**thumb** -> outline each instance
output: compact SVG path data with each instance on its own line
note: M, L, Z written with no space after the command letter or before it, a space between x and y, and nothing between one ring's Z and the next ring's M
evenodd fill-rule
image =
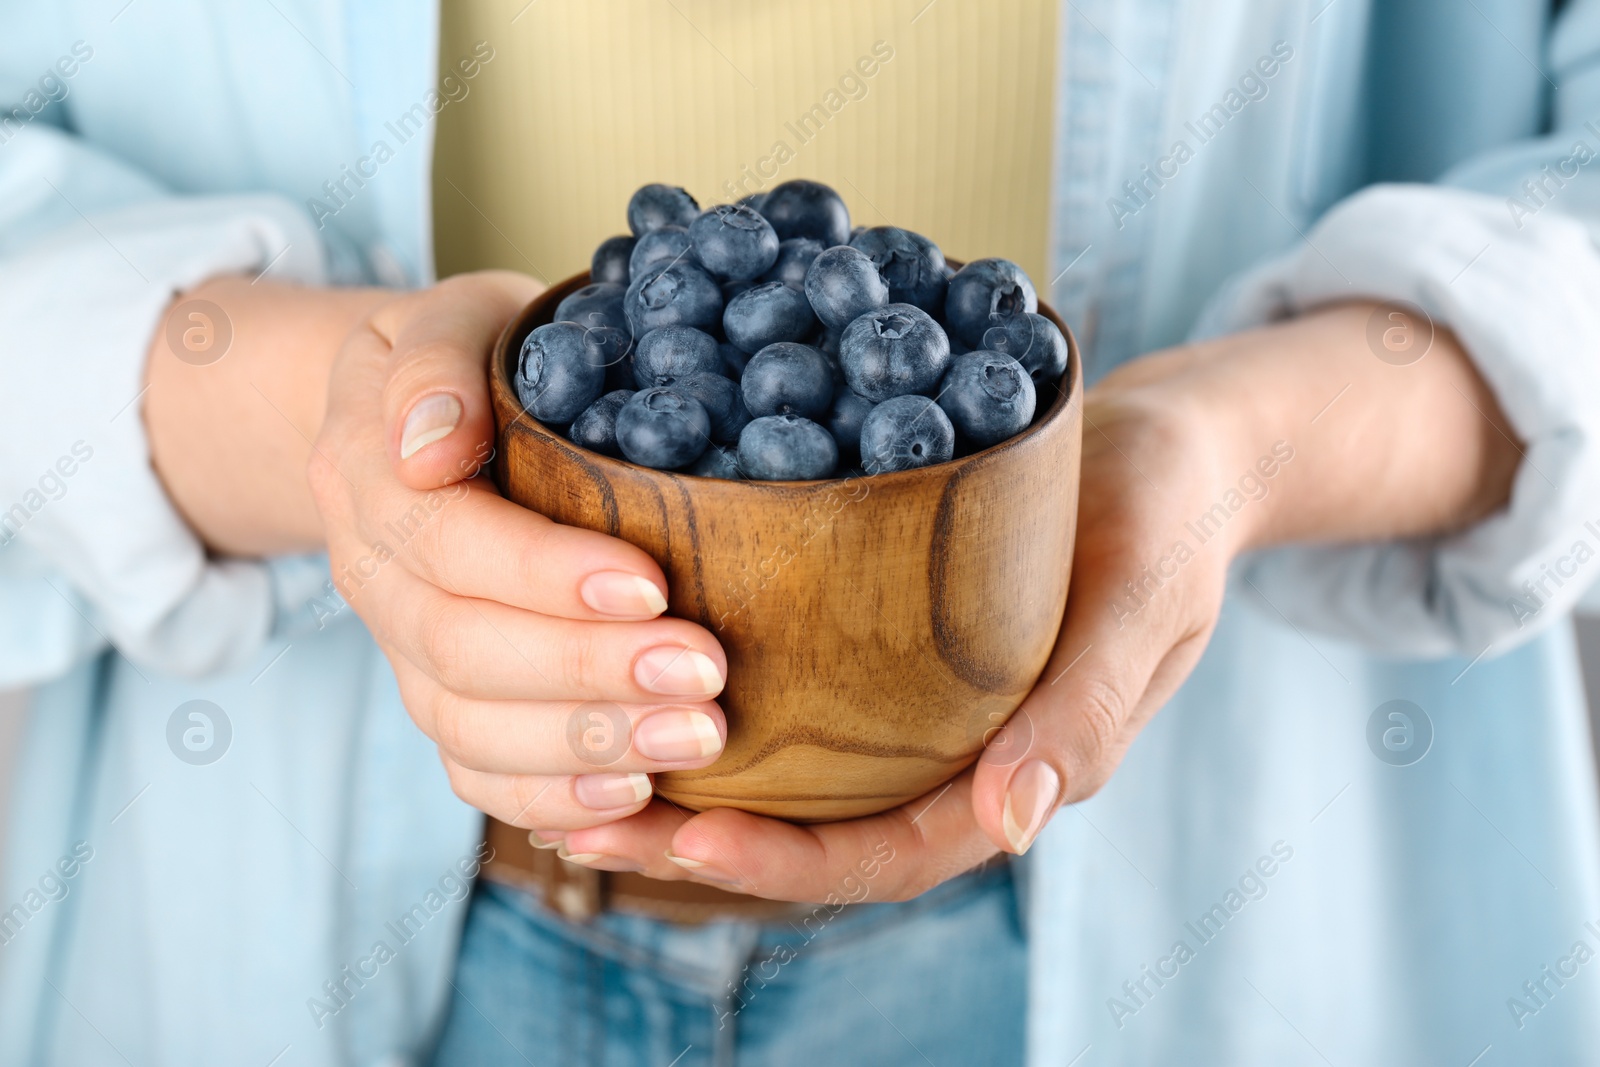
M456 276L408 300L397 302L386 319L374 323L381 333L391 329L391 357L382 400L390 457L398 478L411 489L430 490L475 476L494 451L495 423L489 392L488 360L501 329L543 288L537 281L511 272L495 271Z
M981 827L998 848L1017 854L1025 852L1060 804L1088 799L1107 781L1137 733L1192 668L1204 646L1204 633L1187 634L1176 613L1124 626L1110 612L1092 610L1104 602L1087 589L1070 603L1060 639L1037 685L986 748L974 775L973 810Z

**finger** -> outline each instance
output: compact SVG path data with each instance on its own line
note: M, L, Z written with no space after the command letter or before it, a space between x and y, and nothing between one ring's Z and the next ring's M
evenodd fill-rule
M594 826L633 814L649 802L652 788L648 774L600 772L581 776L492 775L463 766L441 755L454 793L469 805L505 823L531 830L564 831Z
M401 656L395 668L402 698L418 727L438 745L444 755L465 766L485 773L559 775L605 772L650 772L698 768L712 764L725 745L726 725L722 711L715 703L631 705L602 701L486 701L465 697L443 688Z
M396 652L447 690L483 700L607 700L631 704L711 700L721 692L727 670L726 659L718 643L698 625L670 617L638 622L594 622L557 619L487 601L452 596L393 565L341 594L361 613L387 652Z
M384 315L373 317L379 331L390 328L393 354L383 393L384 425L389 429L390 455L399 478L414 489L436 488L474 475L494 452L495 429L486 371L488 356L501 330L543 287L533 279L509 272L497 271L458 276L439 284L395 313L392 326Z
M1192 588L1201 574L1162 590L1163 598L1129 621L1107 609L1115 597L1114 586L1126 567L1090 568L1070 598L1060 637L1037 686L988 745L975 770L974 812L993 844L1011 853L1024 854L1060 804L1088 799L1105 783L1142 727L1168 697L1198 658L1211 627L1205 617L1187 608L1201 599ZM1165 685L1153 685L1159 670Z
M649 619L667 609L665 576L656 561L638 547L601 533L563 525L502 498L480 481L421 492L411 491L386 477L362 499L363 535L403 556L409 569L431 583L458 595L496 601L551 616L575 619Z
M672 831L668 858L694 880L771 899L815 902L907 899L982 862L997 851L971 817L971 771L912 803L877 816L840 822L801 826L724 807L693 816ZM600 853L654 869L662 824L654 820L629 820L567 835L566 847L575 854Z
M594 869L614 871L636 871L661 881L691 880L691 872L669 858L673 835L692 814L658 797L637 812L625 818L593 827L557 834L541 834L546 844L558 843L560 858ZM612 827L621 831L616 834L607 833ZM567 840L579 834L575 844Z

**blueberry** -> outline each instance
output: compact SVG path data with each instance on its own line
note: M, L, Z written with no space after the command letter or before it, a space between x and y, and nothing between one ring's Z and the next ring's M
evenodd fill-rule
M983 348L1007 354L1018 361L1029 373L1036 385L1056 383L1067 368L1068 350L1065 338L1052 321L1037 313L1021 313L1007 317L1001 325L992 327L983 334Z
M597 247L592 257L590 270L591 282L611 282L626 286L630 278L629 267L630 258L636 238L626 235L609 237Z
M632 280L655 266L683 262L699 266L688 231L684 227L670 226L645 234L635 242L629 261L629 275Z
M705 328L720 328L722 301L720 291L715 281L697 266L684 262L654 267L635 275L625 295L624 307L632 333L637 338L659 326L684 325Z
M741 380L744 369L750 359L750 354L727 342L722 342L717 346L723 363L721 374L736 382Z
M756 283L752 280L742 280L738 281L725 281L720 283L719 287L725 305L735 297L753 288Z
M609 374L611 369L627 362L632 349L632 338L626 327L597 326L585 328L585 344L589 361L606 368Z
M721 360L716 341L703 331L688 326L665 326L648 332L640 339L634 354L634 374L639 388L645 389L697 374L720 374Z
M782 342L764 347L751 358L741 379L741 389L745 405L751 415L757 418L789 413L814 418L824 415L831 404L834 386L832 374L827 358L816 349L802 344Z
M525 410L543 422L554 424L569 423L600 396L605 380L605 367L593 359L585 340L586 328L572 322L557 322L540 326L530 333L521 348L515 382L519 398Z
M770 268L776 260L779 249L779 239L770 223L755 209L737 205L718 205L699 215L689 227L689 234L701 263L714 275L722 279L737 281L754 279Z
M831 357L837 358L843 331L824 326L819 329L809 343Z
M616 422L617 416L625 402L635 394L632 389L619 389L604 394L574 419L568 435L573 442L592 451L611 456L621 456L616 437Z
M778 256L773 265L761 276L760 281L779 281L803 293L805 276L812 261L823 251L825 246L819 241L812 238L801 237L780 241Z
M668 226L687 227L699 213L699 206L695 199L682 188L658 183L643 185L632 195L627 208L627 217L630 229L636 237Z
M889 303L888 289L872 262L864 253L848 246L834 246L826 249L815 258L807 272L804 289L817 316L826 326L842 330L861 314Z
M817 423L794 414L781 414L757 418L748 425L740 436L737 455L739 468L747 478L773 481L810 480L828 477L838 462L838 449L831 435Z
M770 344L782 341L800 342L816 329L816 321L809 302L804 294L777 281L762 283L733 298L725 307L722 322L729 341L744 351L753 353Z
M672 380L670 386L673 390L697 400L706 410L711 426L710 436L714 442L725 444L736 442L742 429L752 419L743 402L740 386L729 379L718 374L697 374Z
M620 450L627 459L637 464L658 469L675 469L687 465L702 455L709 443L710 422L706 411L699 402L670 388L656 387L637 392L623 405L616 419L616 436Z
M851 238L850 244L871 258L887 286L890 302L914 304L932 315L941 314L948 282L945 273L946 262L941 250L931 241L919 234L893 226L872 227Z
M834 438L842 459L853 462L858 458L862 424L874 406L872 402L852 392L846 388L838 389L827 420L827 427Z
M851 229L849 212L841 197L829 186L814 181L799 179L782 183L768 192L760 208L761 213L768 219L781 241L796 237L809 237L820 241L826 247L847 244Z
M1036 388L1024 367L1012 357L996 352L979 350L953 359L942 383L938 403L962 438L979 448L986 448L1016 435L1031 423L1036 407Z
M988 258L968 262L949 280L945 305L946 325L967 344L974 347L981 345L984 331L1012 314L1037 311L1037 297L1033 285L1021 268L1006 259Z
M608 392L619 390L633 391L638 388L633 359L631 353L613 363L606 366L604 391Z
M701 477L716 478L727 480L743 480L738 466L736 448L720 446L713 444L687 469L687 473Z
M917 394L891 398L875 406L863 422L860 440L862 465L869 474L900 471L948 461L954 453L954 430L948 417L932 399Z
M739 199L737 203L742 206L753 208L754 210L761 211L767 195L765 192L758 192L749 194Z
M927 313L912 305L900 303L887 305L859 317L845 330L840 342L840 360L847 383L853 391L874 402L881 402L891 397L913 393L932 393L950 361L949 341L943 330Z
M555 321L575 322L586 327L611 327L625 331L629 327L622 307L627 286L615 283L591 283L568 295L558 304L554 317Z

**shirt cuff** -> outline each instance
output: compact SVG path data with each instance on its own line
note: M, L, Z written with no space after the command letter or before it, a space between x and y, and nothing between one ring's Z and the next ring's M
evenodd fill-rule
M167 672L193 675L237 665L257 651L274 626L276 588L265 563L211 559L170 502L152 467L139 408L146 352L172 297L216 275L272 272L272 277L316 285L326 281L322 247L307 217L289 201L273 196L173 197L139 188L137 202L93 208L100 191L73 182L70 146L40 155L39 175L78 211L73 222L0 249L0 330L10 353L0 366L0 557L0 616L29 620L32 631L20 646L0 641L0 684L23 684L52 676L82 655L110 643L133 662Z
M1242 561L1246 595L1260 598L1297 625L1402 656L1475 655L1512 648L1568 612L1600 572L1600 331L1600 255L1582 222L1550 212L1516 221L1501 198L1434 186L1378 185L1349 197L1314 226L1301 247L1232 281L1207 308L1194 331L1197 338L1218 336L1293 316L1320 305L1359 299L1412 303L1439 328L1450 328L1496 396L1524 448L1508 508L1461 532L1435 538L1340 546L1293 545L1258 552Z

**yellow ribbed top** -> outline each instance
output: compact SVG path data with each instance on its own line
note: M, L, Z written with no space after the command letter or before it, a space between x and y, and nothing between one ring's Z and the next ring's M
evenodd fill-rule
M1045 289L1056 0L531 0L443 0L440 69L450 68L485 41L494 55L439 114L434 174L436 251L440 276L488 266L521 270L554 281L587 267L593 248L608 235L627 232L624 207L633 190L649 180L684 185L705 207L800 176L830 183L842 194L857 225L904 225L933 239L953 258L1001 255L1017 261Z

